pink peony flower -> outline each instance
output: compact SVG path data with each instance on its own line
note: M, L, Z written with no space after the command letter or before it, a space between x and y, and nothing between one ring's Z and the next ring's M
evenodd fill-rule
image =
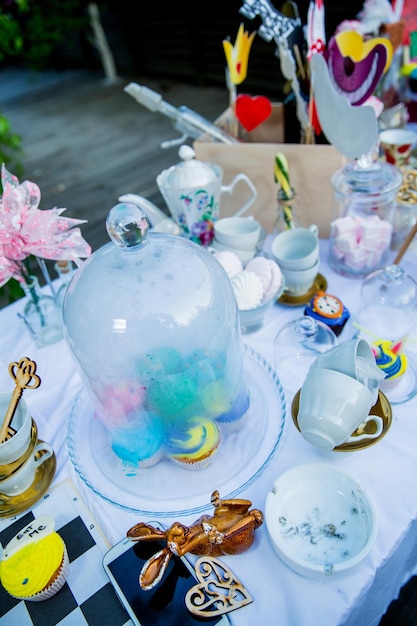
M77 263L78 259L88 257L91 253L91 247L83 238L80 230L77 226L87 221L62 217L60 215L66 210L55 208L47 210L39 210L41 195L39 187L34 183L27 181L20 183L16 176L12 175L3 164L1 171L3 194L0 200L0 287L12 277L23 283L27 274L23 261L32 255L51 260L71 260Z

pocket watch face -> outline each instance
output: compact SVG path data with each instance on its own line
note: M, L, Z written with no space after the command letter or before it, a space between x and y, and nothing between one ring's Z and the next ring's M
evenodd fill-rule
M327 317L337 317L341 315L343 310L343 305L341 301L336 297L332 295L326 294L320 294L315 298L314 305L314 309L319 313Z

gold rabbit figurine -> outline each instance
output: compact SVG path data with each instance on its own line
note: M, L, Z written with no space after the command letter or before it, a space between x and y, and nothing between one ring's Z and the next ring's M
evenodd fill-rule
M182 556L189 552L196 555L208 555L213 556L239 554L247 550L252 544L254 537L254 532L263 522L263 513L256 509L249 510L252 504L249 500L239 499L221 500L217 490L211 495L211 502L214 507L214 512L213 516L203 515L189 527L175 521L166 531L162 531L146 523L139 523L128 530L127 536L134 541L143 541L159 539L165 539L167 546L155 554L143 565L139 578L139 585L145 590L149 590L155 587L161 580L172 555Z

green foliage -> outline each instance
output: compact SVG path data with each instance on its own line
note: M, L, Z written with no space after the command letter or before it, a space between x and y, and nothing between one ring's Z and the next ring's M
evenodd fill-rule
M9 121L0 111L0 164L4 163L11 172L19 177L23 174L23 169L21 161L21 157L23 156L23 150L20 136L12 131ZM0 184L0 193L2 192L1 183Z
M89 27L89 17L86 10L87 4L84 0L0 0L0 66L13 59L23 60L29 68L36 70L46 69L54 66L54 58L61 48L68 50L78 47L80 34L87 31ZM9 121L0 111L0 165L4 162L9 171L21 178L23 171L21 160L24 153L20 136L12 131ZM0 306L14 301L25 295L18 281L11 279L0 288ZM96 2L104 7L106 2ZM0 194L2 190L0 182Z
M0 62L15 56L22 60L32 69L40 70L53 66L55 57L60 48L71 49L77 49L79 45L79 36L89 28L89 17L86 9L87 3L81 0L0 0Z
M41 0L28 0L28 11L25 15L25 19L21 21L21 27L24 44L23 56L28 65L35 69L43 69L51 64L54 54L60 46L69 48L78 46L78 37L81 32L88 27L89 19L85 9L86 4L80 0Z
M17 280L13 279L9 279L7 283L0 288L0 306L10 304L23 297L25 294L20 284Z
M0 62L9 57L20 56L23 52L23 36L18 17L23 16L27 10L27 0L12 0L4 1L0 1Z
M19 25L8 15L0 15L0 61L4 59L7 56L12 56L20 54L22 52L23 44L23 40L20 31Z

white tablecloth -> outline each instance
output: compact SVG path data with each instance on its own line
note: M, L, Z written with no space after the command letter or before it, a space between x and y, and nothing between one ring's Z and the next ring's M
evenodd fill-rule
M265 524L256 531L254 544L245 554L223 558L256 600L251 604L228 615L234 626L272 625L289 626L376 626L392 600L398 596L401 587L417 570L417 397L404 404L393 405L393 421L390 431L376 445L351 453L323 452L303 440L292 421L290 411L292 397L287 395L287 415L283 435L276 452L264 471L240 496L251 500L254 507L264 510L266 496L278 476L289 468L303 463L322 462L333 464L355 476L372 497L377 511L379 526L376 542L368 556L357 569L342 578L317 581L298 575L282 563L272 548ZM16 314L24 306L21 301L0 310L0 390L12 390L13 384L8 374L8 364L26 356L36 361L43 382L36 391L26 392L25 396L37 424L40 437L53 445L57 458L57 469L53 485L70 476L111 543L116 543L138 519L137 515L106 502L86 486L75 472L67 451L66 428L74 400L82 385L64 340L42 349L37 349ZM265 325L259 332L242 337L245 342L273 364L273 338L283 324L301 314L304 309L277 304L268 314ZM320 273L327 278L329 292L339 296L354 315L358 307L361 280L343 277L330 270L326 264L328 241L321 241ZM417 253L408 251L401 264L412 275L417 278ZM191 523L197 516L180 519L187 524ZM174 519L160 519L168 527ZM412 341L410 349L417 350Z

